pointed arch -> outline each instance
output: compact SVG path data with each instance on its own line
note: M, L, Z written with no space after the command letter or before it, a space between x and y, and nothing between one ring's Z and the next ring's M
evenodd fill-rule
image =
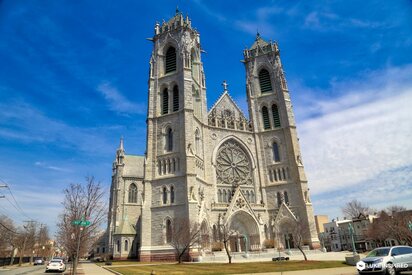
M166 243L170 243L172 240L172 236L173 232L172 223L170 219L168 218L165 223L166 230L165 234L166 232Z
M278 207L280 207L282 203L282 197L280 192L277 192L277 203Z
M177 85L176 84L173 88L173 96L172 94L173 100L173 112L175 112L179 110L179 89Z
M135 183L131 183L129 187L128 198L128 202L131 203L137 203L137 187Z
M176 71L176 65L177 61L176 50L173 46L171 46L167 49L165 59L165 74Z
M275 162L280 162L280 157L279 146L277 142L273 142L272 146L273 160Z
M163 204L166 204L167 202L167 192L168 194L167 189L165 186L162 188L162 200Z
M271 127L269 117L268 108L265 106L263 106L262 108L262 112L263 128L266 129L264 130L272 128Z
M162 93L162 99L161 101L162 105L161 112L162 110L162 115L170 113L169 112L169 95L168 90L169 89L165 88Z
M284 191L284 200L285 204L289 205L289 199L287 191Z
M173 132L171 128L169 127L166 132L166 151L170 152L173 151Z
M175 190L174 186L171 186L170 191L170 200L171 204L173 204L175 200Z
M259 78L260 89L262 94L265 93L271 92L272 90L272 85L270 75L268 71L264 68L262 68L259 72L258 78Z
M125 240L124 249L126 252L129 250L129 241L127 240Z
M275 128L280 127L281 127L281 123L279 113L278 107L275 103L274 105L273 103L272 108L273 124Z

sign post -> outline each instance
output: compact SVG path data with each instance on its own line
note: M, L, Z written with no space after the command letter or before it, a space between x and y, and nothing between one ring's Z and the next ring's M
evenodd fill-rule
M82 231L83 231L84 227L90 226L91 222L89 220L85 220L85 219L83 216L81 220L73 220L71 224L75 226L79 226L79 230L77 242L77 246L75 259L73 261L73 275L76 275L77 273L77 269L79 257L80 243Z

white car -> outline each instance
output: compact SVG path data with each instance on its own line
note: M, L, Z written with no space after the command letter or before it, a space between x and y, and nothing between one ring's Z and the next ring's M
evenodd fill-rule
M385 247L377 248L373 250L363 259L357 263L357 269L360 274L386 274L391 275L400 274L400 271L412 270L412 247L406 246L394 246L392 247Z
M53 259L49 261L46 267L46 272L51 271L59 271L64 272L66 270L66 266L63 260L61 259Z

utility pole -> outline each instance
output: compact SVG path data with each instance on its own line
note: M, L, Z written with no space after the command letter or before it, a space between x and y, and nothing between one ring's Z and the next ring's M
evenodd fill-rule
M36 221L32 220L27 220L29 221L23 221L28 224L27 225L22 227L26 230L24 237L23 248L20 254L19 266L21 266L23 258L26 248L27 241L29 234L35 232L35 227L33 231L33 226L35 226ZM32 253L33 247L31 247L30 260L30 264L34 263L33 262L33 251ZM29 236L31 237L36 237L34 236Z

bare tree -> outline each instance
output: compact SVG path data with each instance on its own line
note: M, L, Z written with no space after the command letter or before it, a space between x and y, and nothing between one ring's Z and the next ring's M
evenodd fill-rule
M368 237L374 240L379 244L383 245L386 239L395 239L399 244L408 245L412 245L412 232L408 229L408 224L412 219L412 211L406 211L404 207L396 206L392 206L386 211L381 211L378 218L374 219L373 223L371 223L368 229Z
M90 248L100 230L100 227L104 221L106 216L107 210L103 197L104 193L101 184L95 181L94 177L86 177L86 181L85 184L70 184L64 191L63 211L57 224L57 236L61 246L65 249L69 256L74 259L73 263L74 263L73 269L76 269L79 256L85 254ZM73 225L74 220L86 220L90 221L90 226L85 226Z
M6 257L13 253L14 249L14 239L16 235L16 230L13 221L9 218L7 216L1 215L0 218L0 257Z
M228 258L228 263L231 264L232 262L232 257L230 253L229 247L230 243L230 239L237 234L237 232L231 229L228 223L224 224L219 224L219 238L222 243L223 241L223 245Z
M176 257L181 264L183 257L189 253L190 249L199 243L200 232L200 228L199 224L195 222L191 222L186 218L175 218L172 223L172 228L170 244L175 250Z
M342 211L345 216L352 218L357 217L361 214L366 215L370 213L371 211L371 209L367 206L363 204L359 201L355 199L347 203L342 207Z
M295 224L291 227L292 229L292 234L295 245L300 251L303 255L305 261L307 261L308 260L306 254L302 248L303 245L305 245L304 240L305 235L309 232L310 229L307 223L300 219L299 219L294 222Z

